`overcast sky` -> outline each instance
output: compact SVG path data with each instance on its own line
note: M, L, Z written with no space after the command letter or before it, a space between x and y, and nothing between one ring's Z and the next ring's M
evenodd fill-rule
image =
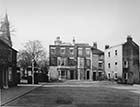
M16 30L16 35L12 37L14 48L18 49L18 50L22 48L24 43L30 40L38 40L42 41L43 46L48 50L48 46L53 43L57 36L61 37L62 41L67 42L72 42L72 38L75 36L76 42L83 42L91 44L96 41L98 45L98 48L104 50L104 45L108 44L112 46L118 44L125 42L128 34L132 36L134 41L140 45L140 0L0 0L0 18L4 17L6 10L8 14L9 20Z

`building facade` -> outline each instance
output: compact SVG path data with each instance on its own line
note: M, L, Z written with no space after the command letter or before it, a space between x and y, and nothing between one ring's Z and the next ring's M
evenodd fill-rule
M91 63L94 59L93 55L96 55L98 58L98 55L102 54L103 56L103 52L99 51L99 49L91 48L93 47L88 44L82 43L75 43L75 40L73 40L73 43L62 43L62 40L61 42L60 37L57 37L57 40L56 40L54 45L50 45L49 48L50 67L49 72L50 78L52 79L56 78L55 79L59 78L60 79L68 79L85 80L95 80L97 79L93 79L93 76L91 72L93 72L94 69L91 68L93 68ZM98 70L102 71L104 69L99 68ZM98 63L98 60L97 62L94 63ZM96 52L97 51L99 52Z
M57 40L56 40L54 45L50 45L49 47L49 51L50 65L49 63L50 67L49 72L51 78L54 79L74 79L78 78L76 76L76 52L75 52L76 50L73 44L66 43L62 43L62 40L61 42L60 37L57 37Z
M109 79L113 79L116 80L121 79L122 82L127 83L138 83L140 81L139 79L140 75L139 70L139 46L134 42L130 36L128 36L126 42L122 44L110 47L108 46L105 47L105 71L107 75L108 80Z
M16 73L17 65L16 67L17 58L16 60L17 55L17 51L12 48L12 44L10 36L9 25L7 14L6 15L3 22L2 23L1 27L0 28L0 88L6 88L17 85L17 81L16 77L17 77Z

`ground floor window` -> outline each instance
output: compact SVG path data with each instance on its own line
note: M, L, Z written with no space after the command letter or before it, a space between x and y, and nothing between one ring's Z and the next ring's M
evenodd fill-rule
M127 81L128 77L128 73L125 73L124 75L124 79L126 79Z
M115 73L115 79L117 79L117 73Z

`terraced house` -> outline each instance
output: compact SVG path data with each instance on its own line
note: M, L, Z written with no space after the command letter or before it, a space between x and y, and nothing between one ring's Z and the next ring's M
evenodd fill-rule
M82 43L75 43L75 39L73 39L73 43L63 43L60 39L60 37L57 37L57 38L54 45L50 45L49 47L49 51L50 65L49 74L51 79L70 79L87 80L97 80L97 78L95 77L100 76L98 75L97 74L98 70L97 69L99 68L96 68L96 73L92 73L95 72L95 69L93 69L95 65L92 64L92 62L96 62L98 66L99 61L92 61L94 60L93 56L94 56L96 52L97 57L99 55L103 55L103 52L93 46L88 45L90 44ZM103 66L102 69L100 68L101 73L98 74L100 74L101 77L103 70L104 72Z

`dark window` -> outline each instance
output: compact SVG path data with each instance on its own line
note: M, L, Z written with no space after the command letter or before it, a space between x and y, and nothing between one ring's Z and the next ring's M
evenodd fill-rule
M115 54L117 57L117 50L115 50Z
M108 57L110 57L110 52L108 52Z
M74 55L74 49L70 49L70 54L73 55Z
M51 49L51 54L55 54L55 49Z
M115 65L117 65L117 62L115 62Z
M108 73L108 77L110 80L110 73Z
M57 66L57 58L55 57L51 57L50 61L50 65L53 66Z
M61 58L61 66L66 66L67 64L67 58Z
M108 68L110 68L110 63L108 63Z
M99 63L98 66L100 69L102 67L102 63Z
M115 73L115 78L117 78L117 73Z
M61 54L65 54L65 49L61 49Z
M74 66L75 64L75 60L73 59L68 59L69 66Z

